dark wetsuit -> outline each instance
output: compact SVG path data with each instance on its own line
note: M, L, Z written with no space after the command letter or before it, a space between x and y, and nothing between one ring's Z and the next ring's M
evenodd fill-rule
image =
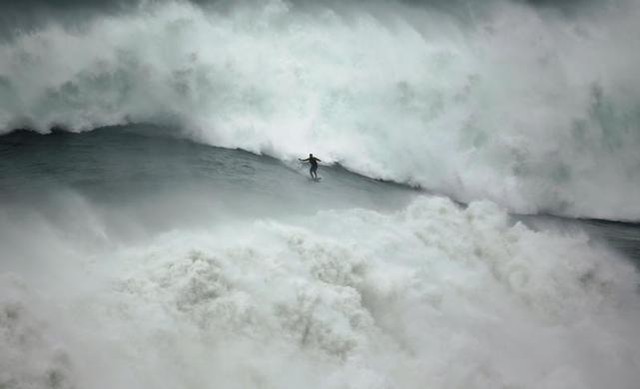
M301 160L301 161L305 162L309 162L311 166L310 167L310 174L312 178L317 178L317 176L318 162L322 160L319 159L314 157L309 157L309 158Z

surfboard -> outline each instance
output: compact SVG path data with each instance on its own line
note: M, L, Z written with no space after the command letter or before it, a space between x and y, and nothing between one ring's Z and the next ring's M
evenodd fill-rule
M312 178L310 177L309 179L315 182L318 182L322 180L322 177Z

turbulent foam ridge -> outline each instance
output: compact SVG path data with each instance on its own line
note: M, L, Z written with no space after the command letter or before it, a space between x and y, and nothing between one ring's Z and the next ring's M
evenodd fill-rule
M0 274L0 345L2 352L0 359L0 386L8 388L69 388L74 387L75 376L69 354L66 351L58 333L48 325L45 312L49 313L56 310L47 307L43 302L43 297L29 292L27 286L16 277L4 274Z
M258 6L239 3L221 10L179 2L163 3L126 14L95 19L73 31L53 22L37 32L19 35L0 45L0 132L25 127L46 131L54 125L77 131L108 125L139 122L181 126L190 137L218 146L237 147L286 159L311 151L330 161L341 161L347 168L370 176L419 185L467 201L485 197L521 213L549 212L566 215L615 219L640 219L640 206L635 197L639 190L640 96L637 73L640 59L634 44L640 37L638 2L617 1L566 17L547 13L516 2L494 1L462 8L453 14L397 3L304 7L277 0Z
M66 357L65 384L51 387L107 388L118 382L120 387L195 387L336 388L511 388L596 388L603 387L630 388L637 384L640 346L635 335L640 318L636 289L639 278L630 265L591 245L585 236L558 236L510 224L506 214L491 203L473 203L465 210L443 198L419 198L403 211L388 215L362 210L324 212L289 223L265 220L246 225L231 225L211 233L170 233L148 247L124 249L78 269L109 265L115 268L107 282L96 280L101 289L74 299L61 299L50 309L66 313L39 318L47 325L34 326L31 317L41 304L9 278L2 278L0 308L0 328L5 351L0 356L0 364L8 373L0 383L22 387L36 379L47 380L39 371L55 346L42 334L53 333L63 340L76 331L79 339L63 343L61 351ZM29 359L31 345L15 339L25 333L39 342L38 359ZM66 323L67 333L55 332L61 317L73 317L73 323ZM26 308L19 321L9 317L16 303ZM100 372L92 368L106 351L109 356ZM93 328L88 338L81 328ZM88 277L106 273L89 271Z

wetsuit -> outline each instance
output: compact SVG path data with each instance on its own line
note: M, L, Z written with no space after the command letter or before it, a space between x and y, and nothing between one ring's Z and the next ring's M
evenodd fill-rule
M300 161L307 162L309 162L311 166L310 167L310 174L312 178L317 178L317 174L318 162L322 161L317 158L313 157L308 158Z

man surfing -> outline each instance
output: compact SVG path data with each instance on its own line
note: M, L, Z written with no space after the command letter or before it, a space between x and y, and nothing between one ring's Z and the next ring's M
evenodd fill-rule
M309 157L305 159L300 159L299 157L299 161L304 162L309 162L310 164L310 172L309 170L312 179L317 180L318 180L317 170L318 166L318 162L321 162L321 160L313 156L313 154L309 154Z

